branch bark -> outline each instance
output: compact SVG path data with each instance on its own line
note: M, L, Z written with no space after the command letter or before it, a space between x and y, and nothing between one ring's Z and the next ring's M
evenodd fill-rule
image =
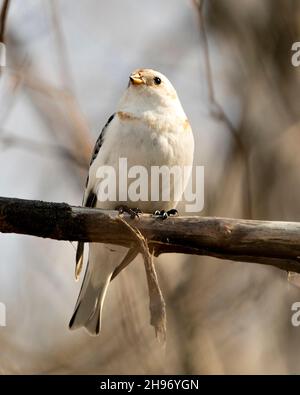
M222 259L261 264L271 265L283 270L296 272L300 273L300 223L291 222L264 221L208 217L173 217L163 221L145 213L139 219L132 219L125 215L123 219L129 224L137 229L146 239L150 249L157 256L163 253L179 253L212 256ZM105 210L71 206L65 203L56 203L0 197L0 232L23 234L59 240L111 243L131 247L136 241L134 236L124 221L120 221L118 212Z

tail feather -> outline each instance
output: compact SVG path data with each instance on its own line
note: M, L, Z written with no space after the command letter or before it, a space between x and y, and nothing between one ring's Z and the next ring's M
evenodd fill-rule
M77 328L84 327L92 334L97 334L100 332L101 326L102 309L103 303L107 290L112 272L106 275L106 278L99 284L95 286L92 282L92 278L88 275L88 271L87 271L75 308L74 312L69 324L69 328L72 330Z
M84 243L82 242L78 242L76 253L76 259L75 274L75 278L77 281L79 277L83 266L83 259L84 247Z
M98 307L93 315L85 325L85 327L91 335L98 335L100 331L101 323L100 308Z
M108 245L104 245L91 243L90 246L89 259L79 295L75 307L74 312L69 324L71 330L83 327L87 329L90 334L95 335L99 334L101 327L101 321L104 299L113 273L120 262L124 259L127 249L123 247L113 249Z

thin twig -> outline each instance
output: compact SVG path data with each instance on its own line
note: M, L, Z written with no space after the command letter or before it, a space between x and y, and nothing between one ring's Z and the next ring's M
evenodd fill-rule
M10 0L4 0L3 3L0 16L0 42L4 43L5 41L5 33L7 16L10 3Z
M74 157L77 157L79 152L86 164L84 173L79 167L75 168L71 168L75 175L74 180L77 180L78 184L81 188L84 181L87 167L89 162L92 149L91 137L86 120L79 107L77 102L69 92L48 82L42 77L38 77L36 70L35 63L31 61L31 66L24 72L20 73L15 65L20 65L20 56L22 44L16 36L10 33L10 41L14 43L11 50L10 57L13 67L8 69L16 78L22 79L24 88L28 96L38 113L47 128L47 130L59 145L67 146Z
M213 76L210 58L210 54L208 41L205 23L205 19L203 14L204 2L206 0L194 0L194 3L198 11L200 31L203 43L203 47L206 79L207 80L208 96L212 110L211 112L213 117L219 121L223 122L229 130L243 161L245 170L245 189L244 210L247 217L251 219L253 217L252 210L251 178L249 159L249 154L247 149L240 136L238 131L233 124L216 98L213 80Z
M56 0L49 0L49 3L51 14L53 28L55 43L57 50L57 56L59 64L60 73L63 85L68 91L73 93L73 83L71 70L67 54L67 48L61 24L60 15L58 7L59 7Z
M72 76L72 71L68 56L66 41L65 39L61 22L59 6L57 0L50 0L49 2L51 13L54 36L57 55L59 62L59 67L61 78L65 93L62 97L65 110L69 115L69 118L72 122L71 137L75 152L81 151L82 152L87 152L89 157L91 154L90 146L91 136L87 121L78 103L74 90L74 84Z
M53 144L39 143L34 140L17 136L11 134L7 135L2 134L0 137L0 149L6 149L14 147L18 147L32 152L39 155L44 156L47 154L51 156L54 156L69 160L81 168L86 169L86 163L84 159L76 156L66 147L59 145Z

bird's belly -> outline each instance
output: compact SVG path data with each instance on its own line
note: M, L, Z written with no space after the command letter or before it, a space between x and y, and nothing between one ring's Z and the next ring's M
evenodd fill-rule
M167 210L176 207L178 200L175 196L181 196L185 187L184 181L175 183L175 177L171 175L165 189L169 189L169 199L168 193L162 197L162 178L159 179L157 184L157 174L158 168L165 166L170 170L174 165L183 169L183 166L192 165L193 153L188 144L186 147L182 135L173 133L157 133L151 130L142 130L135 133L129 133L121 139L112 147L105 161L105 165L111 166L115 169L116 177L116 202L99 202L97 206L111 209L120 204L125 204L130 207L137 207L144 212L151 212L162 209ZM124 192L124 180L127 184L127 195L125 200L120 198L120 187ZM127 176L127 182L123 179ZM164 174L168 179L168 174Z

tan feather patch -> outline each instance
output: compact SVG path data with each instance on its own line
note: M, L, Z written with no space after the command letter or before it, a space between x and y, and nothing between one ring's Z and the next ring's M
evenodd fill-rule
M139 118L129 113L121 111L117 112L117 114L121 120L130 120L128 121L138 120Z

